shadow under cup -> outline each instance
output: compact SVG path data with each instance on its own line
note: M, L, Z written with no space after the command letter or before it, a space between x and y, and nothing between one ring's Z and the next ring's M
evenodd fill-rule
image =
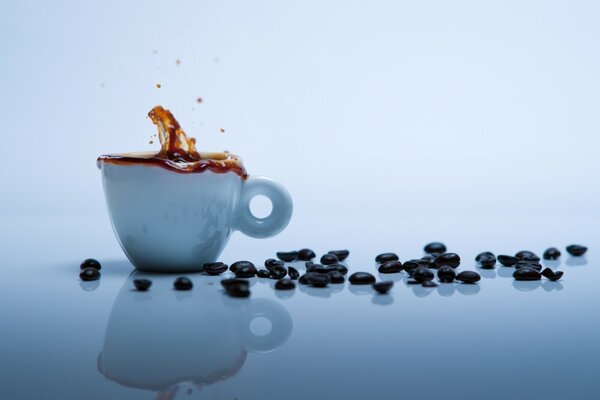
M218 173L207 170L199 172L178 172L154 165L109 163L101 160L98 164L102 174L104 192L113 229L124 252L135 267L141 270L159 272L179 272L200 271L204 263L217 261L234 229L252 237L263 238L275 235L285 228L291 218L293 207L290 195L282 185L266 177L249 177L245 179L232 172ZM257 195L265 195L272 203L272 213L264 218L257 218L250 212L250 200Z

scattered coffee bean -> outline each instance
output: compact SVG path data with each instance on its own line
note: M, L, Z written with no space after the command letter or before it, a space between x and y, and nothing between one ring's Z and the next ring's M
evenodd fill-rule
M531 268L520 268L522 269L518 269L513 273L513 277L515 280L522 281L527 281L540 280L541 276L540 272L535 269Z
M289 277L293 280L297 280L298 279L300 275L298 271L298 270L293 267L288 267L288 273Z
M567 252L571 255L574 256L580 256L584 255L587 251L587 247L580 245L570 245L566 247Z
M386 294L393 287L394 283L393 281L384 281L380 282L372 283L372 286L374 290L381 294Z
M270 276L271 276L269 271L265 269L260 269L259 271L258 269L256 276L260 278L270 278Z
M515 254L515 257L519 259L519 260L532 261L540 261L540 258L534 253L530 251L524 250Z
M507 255L499 255L497 258L500 263L501 264L506 267L510 267L515 265L519 260L517 257L515 257Z
M97 270L101 270L101 266L100 262L95 259L91 258L90 258L81 262L80 266L80 270L84 270L86 268L93 268Z
M327 273L330 271L327 266L324 266L320 264L315 264L310 270L309 272L323 273Z
M495 257L495 256L492 252L486 251L478 254L475 259L476 262L480 262L481 258L485 256L491 256Z
M346 259L349 255L349 250L331 250L327 253L333 254L337 257L339 261L342 261Z
M406 281L406 284L411 285L417 285L421 283L413 279L410 279Z
M558 259L561 255L561 254L560 250L554 247L551 247L544 251L543 255L543 259L546 260L554 260Z
M99 279L100 278L100 274L99 270L95 268L90 267L82 270L81 271L79 275L81 280L86 281L94 281Z
M495 266L497 260L495 256L494 255L490 253L491 254L486 254L482 255L479 259L479 261L481 268L486 269L493 269Z
M308 283L314 287L325 287L330 283L330 279L329 274L309 273L306 274L306 279Z
M439 281L443 283L450 283L454 281L456 276L456 274L453 268L447 266L443 266L438 269L437 274Z
M328 272L329 278L330 278L330 282L334 284L343 283L345 282L345 278L343 274L341 272L334 270Z
M272 259L267 259L264 264L266 269L270 271L272 269L275 267L284 267L285 265L284 261Z
M230 271L234 273L235 274L240 267L251 267L255 268L254 264L252 262L248 261L238 261L230 265Z
M299 283L305 285L309 284L308 283L307 277L306 275L308 274L303 274L303 276L302 274L298 280Z
M333 254L328 253L323 255L320 260L321 264L327 265L339 263L339 259Z
M543 276L552 281L556 281L560 279L563 275L563 271L553 271L553 270L549 268L545 268L541 273Z
M306 261L311 260L316 257L316 255L314 251L310 249L306 248L305 248L298 251L297 259L302 261Z
M418 268L422 266L419 262L420 260L411 259L403 263L402 268L410 275L412 275L412 272Z
M379 263L382 263L388 261L395 261L399 260L399 257L394 253L383 253L376 256L375 261Z
M152 285L152 281L148 279L134 279L133 281L135 288L139 291L147 291L150 287Z
M249 283L247 280L232 278L228 279L221 280L221 283L227 294L232 297L237 297L244 298L250 296Z
M422 267L418 267L420 268L415 269L412 275L412 278L418 282L421 283L432 280L434 278L434 274L429 269Z
M203 269L206 274L211 275L218 275L227 271L228 267L227 265L221 262L215 262L213 263L206 263L203 265Z
M278 267L273 267L270 271L270 277L273 279L278 279L278 280L283 278L287 275L287 271L286 268L277 266Z
M295 284L292 280L288 278L278 280L275 284L275 289L280 290L290 290L295 289L296 285Z
M463 271L456 275L456 280L458 280L464 283L471 284L478 282L481 278L479 274L479 273L472 271Z
M229 279L225 279L221 280L221 284L226 291L229 288L235 286L243 286L247 289L249 289L249 283L248 281L244 279L232 278L227 278Z
M295 261L297 259L299 251L291 251L289 252L277 252L276 255L279 259L284 261L287 262Z
M193 284L191 280L189 278L185 277L179 277L174 281L173 285L175 290L184 291L190 290L193 288Z
M461 261L459 255L455 253L444 253L436 258L436 264L440 267L445 265L450 267L455 268L459 266Z
M424 266L428 268L437 269L438 267L435 262L435 261L437 257L435 257L431 255L427 255L421 258L422 264L420 261L419 263Z
M348 273L348 268L342 264L332 264L327 266L327 272L336 271L337 271L344 275Z
M323 266L320 264L311 263L310 265L307 265L306 270L306 272L316 272L316 271L321 269Z
M541 271L543 267L540 263L533 261L525 261L521 260L516 263L514 267L517 269L528 268L532 268L538 271Z
M360 285L365 284L371 284L375 282L375 277L369 273L365 272L354 272L349 278L349 282L352 284Z
M433 281L426 281L422 283L422 287L431 288L437 287L439 285Z
M381 273L385 274L394 273L398 273L403 270L402 269L403 267L401 262L399 261L388 261L383 263L379 265L378 272Z
M257 271L256 267L252 264L253 265L244 264L244 265L237 267L235 273L236 277L241 278L250 278L255 276L257 272ZM280 267L274 267L277 268L282 268Z
M447 248L446 247L443 243L437 242L433 242L428 244L424 246L424 252L429 254L434 253L438 253L442 254L446 252Z

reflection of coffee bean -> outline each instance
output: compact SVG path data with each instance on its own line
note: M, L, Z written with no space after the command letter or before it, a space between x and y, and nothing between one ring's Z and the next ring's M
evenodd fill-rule
M471 284L478 282L481 278L479 274L477 272L471 271L461 271L456 277L456 279L464 283Z
M403 267L402 268L402 263L399 261L388 261L381 264L378 269L378 272L381 273L387 274L392 273L397 273L401 271Z
M375 277L369 273L365 272L357 272L352 274L349 278L349 282L352 284L360 285L367 284L371 284L375 282Z
M135 288L139 291L147 291L150 287L152 285L152 281L148 279L134 279L133 281Z
M83 270L86 268L93 268L97 270L101 270L101 266L100 262L92 258L90 258L83 261L80 266L80 269Z
M479 261L482 268L486 269L490 269L494 268L497 260L495 256L494 255L490 253L491 254L484 254L480 257Z
M336 284L340 283L344 283L345 279L344 275L340 272L336 270L333 270L328 272L329 278L330 278L330 282Z
M249 289L249 283L247 280L234 278L227 278L229 279L225 279L221 280L221 284L225 290L233 286L243 286L247 289Z
M284 261L286 262L290 262L296 260L298 256L298 251L293 251L289 252L277 252L276 254L279 259Z
M275 289L280 290L290 290L295 289L296 285L295 284L292 280L288 278L284 278L277 281L275 285Z
M439 281L443 283L449 283L453 282L456 276L456 274L452 267L447 266L443 266L438 269L437 274Z
M566 247L567 252L571 255L576 256L580 256L584 255L587 251L587 247L580 245L570 245Z
M230 271L236 274L239 268L242 267L254 267L254 265L252 262L246 261L237 261L230 266Z
M189 278L185 277L178 277L174 282L174 288L177 290L185 291L190 290L193 288L193 284L191 280Z
M264 269L260 269L259 271L258 269L256 276L260 278L270 278L270 273L268 270Z
M342 261L346 259L349 255L349 250L344 250L346 249L342 250L331 250L327 252L330 254L336 255L335 256L339 259L337 260Z
M494 256L494 254L492 252L486 251L478 254L475 259L476 262L480 262L481 259L486 256Z
M375 261L379 263L383 263L387 261L395 261L399 260L399 257L394 253L383 253L376 256Z
M86 281L91 281L98 280L100 277L100 273L97 268L93 268L89 267L91 268L86 268L81 271L79 275L81 280Z
M323 287L327 286L330 282L330 278L328 274L321 274L312 272L305 274L307 282L311 285L315 287Z
M432 280L434 278L434 274L429 269L422 267L418 267L420 268L415 269L412 275L412 278L418 282L423 283L423 282Z
M215 262L211 263L205 263L203 266L203 271L209 275L218 275L227 271L228 267L227 265L221 262Z
M274 279L280 279L284 278L287 274L287 270L284 267L278 266L274 267L270 270L270 277Z
M504 266L509 267L513 266L519 261L518 258L512 256L506 255L499 255L497 258L500 263Z
M311 260L316 256L315 252L310 249L306 248L305 248L298 251L297 259L303 261L307 261Z
M293 267L288 267L288 274L290 278L294 280L298 279L300 275L298 271L298 270Z
M451 267L454 268L458 267L460 264L460 258L458 254L454 253L446 253L442 254L436 258L436 265L441 266L439 267L446 265Z
M245 264L238 267L236 269L235 276L239 278L250 278L255 276L257 272L256 268L253 264L249 263L250 264ZM277 268L282 268L280 267L274 267Z
M532 268L522 268L517 270L513 273L513 277L515 280L522 281L527 281L540 280L541 276L540 272Z
M524 250L516 253L515 256L517 259L527 261L540 261L540 257L530 251Z
M553 271L553 270L549 268L545 268L541 273L543 276L552 281L556 281L560 279L563 275L563 271Z
M392 281L385 281L381 282L373 283L372 286L378 293L383 294L387 293L393 286L394 282Z
M339 259L333 254L327 253L329 254L325 254L321 257L320 262L325 265L335 264L339 262Z
M265 260L264 266L265 264L266 269L270 271L273 268L279 266L279 267L283 267L285 264L283 261L270 258L270 259Z
M543 259L546 260L554 260L558 259L561 255L561 254L560 250L554 247L551 247L544 251L543 255Z
M436 253L442 254L446 252L447 248L446 247L443 243L437 242L433 242L428 244L424 246L424 252L429 254Z

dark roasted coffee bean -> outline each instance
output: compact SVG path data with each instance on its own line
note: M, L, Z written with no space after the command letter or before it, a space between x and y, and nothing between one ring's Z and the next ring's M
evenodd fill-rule
M320 264L317 264L311 263L311 265L307 265L306 270L306 272L315 272L321 268L323 268L324 267Z
M311 268L312 269L308 272L324 273L328 273L330 271L327 266L324 266L320 264L318 264Z
M173 284L175 290L184 291L190 290L193 288L193 284L191 280L189 278L185 277L179 277L177 278L176 278Z
M374 290L381 294L386 294L393 287L394 283L393 281L384 281L382 282L372 283L372 286Z
M299 252L297 251L292 251L288 252L277 252L276 254L277 258L286 262L289 262L294 261L297 259Z
M438 269L437 274L439 281L443 283L449 283L453 282L456 276L456 274L453 268L447 266L443 266Z
M495 267L496 261L497 261L495 256L494 255L490 253L491 254L486 254L482 255L479 259L479 262L481 266L481 268L486 269L491 269Z
M306 279L309 284L315 287L323 287L327 286L330 282L330 278L329 274L309 273L306 274Z
M403 267L401 262L399 261L388 261L383 263L379 265L378 272L381 273L385 274L392 273L397 273L401 271Z
M519 259L519 261L534 262L538 262L540 261L540 257L536 255L531 256L529 255L525 255Z
M290 278L294 280L298 279L300 275L298 271L298 270L293 267L288 267L288 274Z
M561 271L553 271L553 270L549 268L545 268L541 273L543 276L552 281L554 281L558 280L563 276L563 272Z
M312 259L317 256L316 255L314 251L310 249L306 248L305 248L298 251L297 259L303 261L313 260Z
M225 279L221 280L221 284L226 291L229 288L235 286L242 286L246 288L247 289L249 289L249 283L248 281L244 279L232 278L227 278L229 279Z
M344 275L348 273L348 268L342 264L331 264L333 265L328 265L327 268L328 272L333 271L337 271Z
M519 260L534 261L540 261L540 258L534 253L530 251L524 250L515 254L515 257L519 259Z
M134 279L133 281L135 288L139 291L147 291L150 287L152 285L152 281L148 279Z
M315 264L315 263L311 261L307 261L306 263L305 261L305 267L307 268Z
M255 276L257 272L256 266L252 265L248 265L246 264L241 266L237 267L235 274L237 278L250 278ZM280 267L274 267L277 268L282 268Z
M516 280L523 281L527 281L540 280L541 276L540 272L535 269L531 268L520 268L522 269L517 269L513 274L513 278Z
M478 254L475 259L476 262L480 262L481 258L485 256L491 256L495 257L495 256L492 252L486 251Z
M86 281L94 281L99 279L100 277L100 273L98 269L89 267L91 268L86 268L82 270L81 271L79 275L81 280Z
M280 260L270 259L265 261L265 266L268 271L271 271L273 268L278 267L284 267L285 265L286 264L282 261Z
M270 271L270 277L274 279L280 279L284 278L287 274L287 272L286 268L277 266L278 267L273 267Z
M424 252L429 254L434 253L438 253L442 254L446 252L447 248L446 247L443 243L437 242L433 242L424 246Z
M329 270L328 274L330 278L330 282L334 284L343 283L344 283L345 279L344 275L341 272L334 270L330 271Z
M260 269L259 271L258 269L256 276L260 278L270 278L271 275L269 271L265 269Z
M500 263L501 264L506 267L510 267L515 265L519 260L518 258L512 256L506 255L499 255L497 258Z
M298 282L301 284L306 285L308 284L308 280L307 279L306 274L304 274L299 277Z
M460 258L458 254L454 253L444 253L436 258L436 264L440 267L445 265L454 268L458 267L460 264Z
M349 250L331 250L327 253L333 254L337 257L339 261L342 261L346 259L349 255Z
M203 265L203 269L206 274L211 275L218 275L227 271L228 267L227 265L221 262L215 262L213 263L206 263Z
M80 270L83 270L87 268L93 268L97 270L101 270L101 266L100 262L95 259L91 258L90 258L81 262L80 266Z
M421 266L419 263L419 260L411 259L413 260L409 260L403 263L402 268L407 272L411 275L413 271Z
M470 284L478 282L481 278L479 274L479 273L472 271L462 271L456 276L456 280L458 280L464 283Z
M349 282L352 284L360 285L365 284L370 284L375 282L375 277L369 273L365 272L357 272L352 274L349 278Z
M280 290L288 290L295 289L296 285L295 284L292 280L288 278L278 280L275 284L275 289Z
M239 298L245 298L250 296L250 291L248 286L245 286L241 284L235 284L231 285L226 288L226 292L229 296Z
M436 269L438 268L435 262L435 259L438 258L431 255L427 255L423 257L420 260L424 262L419 264L426 266L428 268Z
M542 271L542 266L540 263L533 261L519 261L513 266L517 269L528 268L532 268L538 271Z
M383 263L389 261L395 261L399 260L399 257L394 253L383 253L376 256L375 261L379 263Z
M417 281L421 283L423 282L432 280L434 278L434 274L428 269L423 267L419 267L413 271L412 278Z
M406 284L411 285L417 285L421 283L413 279L410 279L406 281Z
M584 255L587 251L587 247L580 245L570 245L566 247L567 252L571 255L574 256L580 256Z
M320 260L321 264L326 265L335 264L339 262L339 259L333 254L329 254L329 253L323 255Z
M437 287L438 286L435 282L431 281L426 281L422 283L422 287L431 288Z
M546 260L554 260L558 259L561 255L561 254L560 250L554 247L551 247L544 251L543 255L543 259Z
M253 263L249 261L238 261L230 265L230 271L234 273L235 274L240 267L255 267Z

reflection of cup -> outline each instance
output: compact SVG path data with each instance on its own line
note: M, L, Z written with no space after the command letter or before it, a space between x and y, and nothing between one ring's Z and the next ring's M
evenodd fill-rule
M197 172L186 172L176 171L156 165L139 162L115 163L116 156L103 156L97 161L102 173L104 191L113 228L120 244L130 261L140 270L167 272L200 270L204 263L216 261L234 229L252 237L261 238L273 236L286 228L292 214L292 201L289 194L282 185L268 178L262 177L243 178L233 172L219 173L208 170ZM256 218L250 210L249 201L256 195L263 195L270 199L272 206L272 213L264 218Z
M132 291L133 279L142 277L146 274L133 273L127 280L115 300L107 326L103 347L98 359L98 370L108 379L126 386L161 392L160 398L169 398L168 393L173 393L180 384L192 384L199 388L232 377L243 367L248 352L266 352L281 346L290 336L292 329L292 320L286 308L271 299L230 299L225 297L217 285L196 285L195 289L179 297L180 292L172 291L172 277L152 276L153 284L149 292ZM254 333L251 325L260 318L264 318L271 326L270 331L263 335Z

